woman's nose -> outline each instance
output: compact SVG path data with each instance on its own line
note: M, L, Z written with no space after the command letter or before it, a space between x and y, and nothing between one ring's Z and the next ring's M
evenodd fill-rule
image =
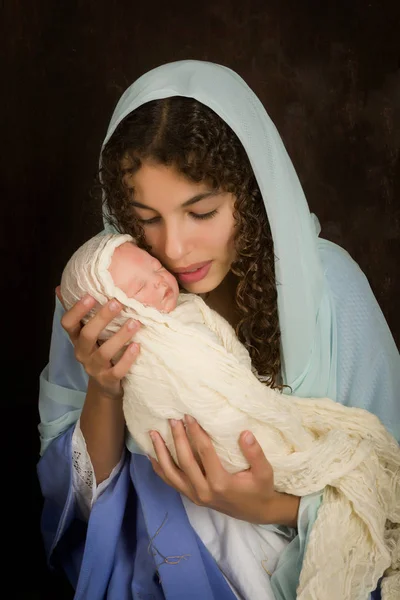
M176 264L189 252L189 247L190 243L182 228L178 226L166 228L164 242L164 254L169 263Z

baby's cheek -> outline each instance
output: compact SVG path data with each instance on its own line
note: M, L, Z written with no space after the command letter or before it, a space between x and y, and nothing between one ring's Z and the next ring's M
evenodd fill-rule
M175 293L178 293L179 289L179 286L177 281L175 277L171 274L169 274L167 281L168 284Z
M163 296L161 289L150 289L142 293L138 299L142 304L150 306L159 307Z

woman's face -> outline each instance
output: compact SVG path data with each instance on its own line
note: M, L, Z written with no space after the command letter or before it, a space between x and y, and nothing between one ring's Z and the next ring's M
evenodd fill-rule
M124 181L130 191L132 202L132 209L143 226L146 241L151 247L152 254L160 260L166 268L174 274L183 288L189 292L198 294L212 291L221 283L229 271L235 256L234 242L235 222L233 215L235 197L231 193L221 192L211 189L206 183L193 183L177 172L174 168L147 162L134 174L126 174ZM130 165L122 163L123 168Z

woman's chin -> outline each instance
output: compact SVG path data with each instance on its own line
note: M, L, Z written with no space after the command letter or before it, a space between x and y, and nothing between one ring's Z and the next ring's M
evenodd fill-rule
M201 295L209 293L216 289L220 284L223 278L217 278L211 275L208 277L206 277L202 280L198 282L181 284L181 286L186 292L198 295Z

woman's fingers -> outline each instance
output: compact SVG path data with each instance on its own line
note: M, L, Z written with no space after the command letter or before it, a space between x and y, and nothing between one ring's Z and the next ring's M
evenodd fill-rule
M239 438L239 445L244 455L250 466L251 473L253 474L257 484L262 485L269 484L272 490L273 482L273 470L260 445L254 435L249 431L244 431Z
M186 495L195 503L201 505L213 505L214 493L220 491L221 487L226 485L226 472L223 468L215 452L210 439L200 426L195 423L192 430L197 428L202 431L194 431L195 442L202 460L205 456L204 474L193 451L182 421L175 421L170 421L179 468L175 464L160 435L156 432L152 433L153 443L158 461L158 465L156 471L167 483ZM206 445L211 447L211 452L203 451ZM207 464L210 469L211 473L207 472Z
M131 318L106 341L99 340L101 333L122 310L122 305L115 299L110 300L106 305L100 307L83 327L82 320L87 316L91 309L97 308L95 299L87 295L66 311L61 320L61 324L70 337L75 349L75 357L83 366L86 372L97 384L104 393L113 397L120 397L123 390L121 381L126 375L139 354L139 345L131 341L141 324ZM62 303L60 288L56 287L56 294Z
M102 343L100 347L95 353L101 358L101 362L107 361L111 361L122 348L131 341L132 337L137 333L141 325L139 322L133 319L129 319L122 327L107 340Z
M75 343L79 336L82 328L81 321L96 304L95 300L90 295L86 295L61 317L61 324L62 326L68 334L72 342Z
M191 438L203 466L207 480L214 491L218 491L226 485L227 472L223 467L214 447L211 439L201 426L191 416L187 415L185 421Z
M112 377L117 380L121 380L128 372L130 368L136 359L140 351L139 345L135 343L131 343L126 349L122 356L114 366L110 369L110 373Z
M168 483L165 478L162 470L160 466L157 461L153 457L149 456L148 457L152 465L153 469L160 478L166 483Z
M175 447L179 467L185 472L193 486L195 487L201 484L204 480L204 476L196 458L187 435L183 422L179 420L170 419L170 425Z
M154 431L150 433L158 463L158 470L156 470L157 474L167 483L179 491L184 493L189 496L189 492L186 479L183 473L175 464L172 457L159 433Z
M106 327L121 310L122 306L117 300L112 299L99 309L96 313L81 330L79 338L79 347L76 348L77 359L80 360L79 355L83 357L87 356L93 352L101 333Z

